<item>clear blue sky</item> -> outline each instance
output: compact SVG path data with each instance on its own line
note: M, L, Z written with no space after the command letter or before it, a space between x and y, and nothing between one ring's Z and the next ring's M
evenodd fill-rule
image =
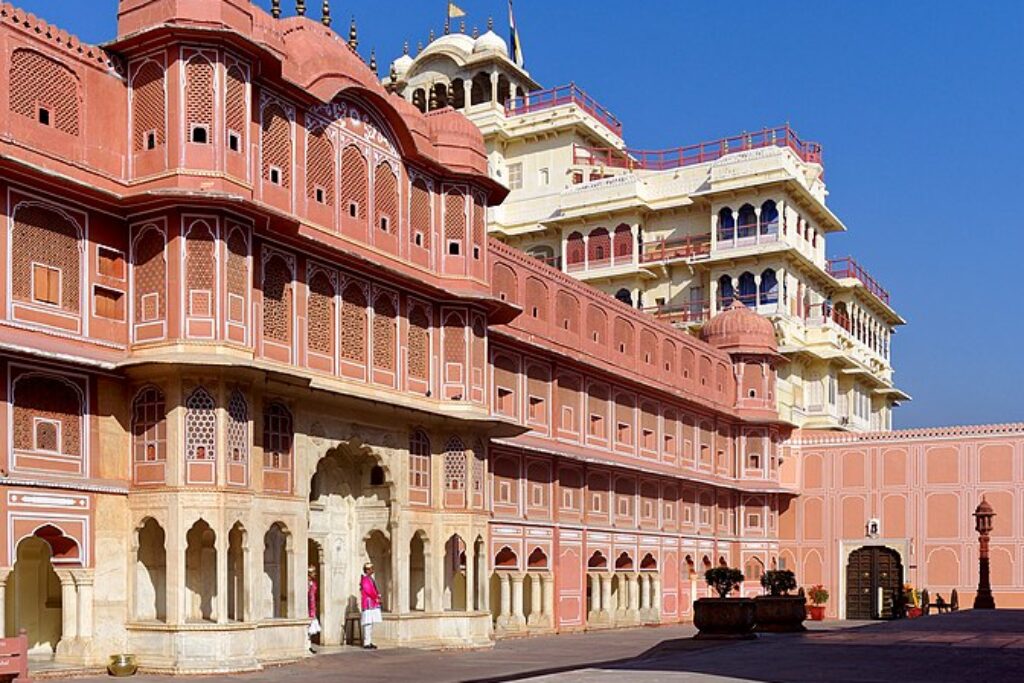
M1024 384L1022 260L1024 250L1024 92L1024 1L880 0L728 1L720 0L516 0L516 14L529 72L548 87L574 80L621 118L630 146L653 148L681 145L790 121L802 136L824 144L830 205L851 231L829 239L829 256L853 255L892 293L894 305L908 321L893 342L897 383L915 399L896 411L896 427L1024 420ZM356 14L363 53L375 45L383 74L407 38L413 46L443 25L445 0L331 0L338 31L346 32L349 15ZM94 43L109 40L115 31L116 0L13 0L19 5ZM500 34L508 35L505 0L458 0L469 26L484 28L490 13ZM311 15L319 17L320 0L307 0ZM295 0L281 0L287 14Z

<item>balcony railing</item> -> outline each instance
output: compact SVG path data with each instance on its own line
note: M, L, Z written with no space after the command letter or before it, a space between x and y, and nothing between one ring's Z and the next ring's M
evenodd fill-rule
M573 83L569 84L546 90L533 91L523 96L509 99L505 104L505 115L510 116L531 113L567 104L575 104L599 121L615 134L621 137L622 133L622 124L611 112Z
M704 322L709 318L710 305L706 302L672 303L661 304L643 308L645 312L656 316L666 322L693 323Z
M820 143L801 140L790 127L786 125L687 146L662 150L646 150L606 148L595 148L578 145L574 146L574 164L618 168L650 170L664 170L714 161L732 153L768 147L787 147L793 150L800 158L809 163L822 163L822 148Z
M763 243L775 242L779 240L779 225L777 221L760 225L754 224L731 227L719 228L717 234L717 246L721 249L725 249Z
M888 306L890 302L890 294L872 276L851 257L829 259L827 266L827 272L836 279L851 278L859 280L867 290Z
M643 263L658 262L683 258L690 259L707 258L710 254L710 233L687 236L682 238L664 239L645 243L640 256Z

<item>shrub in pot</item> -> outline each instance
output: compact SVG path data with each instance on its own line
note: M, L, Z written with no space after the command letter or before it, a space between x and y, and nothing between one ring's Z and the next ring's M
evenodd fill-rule
M740 570L727 567L717 567L705 572L705 579L709 586L718 594L718 598L699 598L694 604L694 624L700 631L694 638L703 639L731 639L756 637L753 631L755 624L754 600L748 598L736 597L728 597L732 592L737 591L744 577Z
M770 570L761 577L761 584L768 594L754 598L756 630L760 632L798 632L806 630L802 623L806 617L806 598L802 595L790 595L790 591L796 590L797 586L794 572L786 570Z
M807 591L807 595L812 604L808 609L812 620L817 621L823 620L825 615L825 605L829 598L829 591L820 584L813 586Z

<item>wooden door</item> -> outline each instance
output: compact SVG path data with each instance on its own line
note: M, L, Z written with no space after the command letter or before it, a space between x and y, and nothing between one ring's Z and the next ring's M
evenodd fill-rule
M846 570L846 619L869 619L892 618L891 607L896 590L902 590L902 564L899 554L894 550L879 546L871 546L858 549L850 555Z

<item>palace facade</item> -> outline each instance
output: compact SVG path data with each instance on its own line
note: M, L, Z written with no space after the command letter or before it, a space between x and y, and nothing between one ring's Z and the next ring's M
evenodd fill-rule
M175 672L246 670L306 656L306 567L315 567L324 646L357 641L357 580L364 561L374 562L385 601L381 643L429 647L478 647L497 637L686 621L708 566L742 566L749 594L766 568L794 568L803 584L819 581L845 591L844 570L863 548L895 552L908 580L969 589L971 540L963 516L985 493L1012 530L997 543L1008 555L994 576L997 593L1021 596L1023 426L861 435L800 430L778 407L790 354L770 319L731 296L692 334L488 235L508 192L477 126L452 107L420 107L387 90L360 56L354 24L345 40L324 21L265 12L248 0L120 0L116 40L97 48L7 3L0 9L0 190L4 276L0 281L0 606L4 633L27 629L34 655L81 667L103 664L111 653L134 652L145 669ZM844 617L852 608L837 599L829 609Z

